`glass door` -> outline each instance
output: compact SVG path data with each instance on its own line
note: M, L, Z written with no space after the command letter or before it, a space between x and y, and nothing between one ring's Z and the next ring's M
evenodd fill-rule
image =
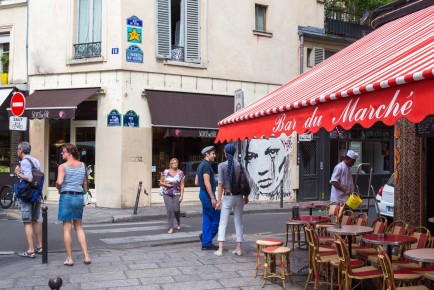
M72 143L76 145L77 148L80 153L80 159L87 166L89 187L91 189L95 189L96 173L95 155L96 153L96 122L90 121L91 122L83 121L74 122L73 129L73 134Z

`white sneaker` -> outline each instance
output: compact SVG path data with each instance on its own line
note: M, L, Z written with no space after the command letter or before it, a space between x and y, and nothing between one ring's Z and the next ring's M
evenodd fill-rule
M239 250L235 250L231 252L233 253L231 254L235 255L242 256L242 251L241 250L237 251Z
M222 253L218 252L220 251L218 250L214 252L214 255L218 256L222 256Z

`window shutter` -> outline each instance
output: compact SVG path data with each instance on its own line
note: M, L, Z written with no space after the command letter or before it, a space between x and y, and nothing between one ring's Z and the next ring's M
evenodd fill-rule
M185 28L185 62L196 63L200 63L200 31L199 4L199 0L184 0L185 6L185 19L184 17L186 23Z
M313 57L311 63L314 66L324 61L325 57L325 49L323 48L314 47L313 49L313 53L311 53L311 57Z
M171 47L170 43L171 39L171 23L170 0L156 0L156 57L159 58L170 59L171 55L170 51Z

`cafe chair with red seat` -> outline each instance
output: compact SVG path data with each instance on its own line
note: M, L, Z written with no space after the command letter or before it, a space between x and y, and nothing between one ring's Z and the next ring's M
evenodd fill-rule
M328 216L332 220L328 223L323 223L316 225L318 236L327 236L328 234L326 230L329 227L335 225L339 225L343 214L345 204L342 202L332 202L327 206L326 211Z
M358 256L360 259L364 260L368 260L369 256L373 255L375 256L377 255L376 248L371 245L367 245L357 244L352 246L352 253L354 256ZM384 217L378 217L374 219L374 220L371 227L373 228L373 234L379 234L384 233L384 232L387 227L387 219ZM375 259L374 263L376 261L376 257Z
M393 270L391 262L387 254L384 250L382 246L380 245L377 250L378 250L378 262L383 273L384 278L383 279L383 289L386 290L422 290L429 290L428 288L422 285L405 287L396 287L395 283L398 282L396 279L397 276L396 271Z
M309 272L305 286L305 290L308 288L309 284L314 284L314 289L318 289L319 286L325 285L329 285L331 283L327 280L325 281L320 281L321 276L324 275L328 280L330 270L330 261L331 261L337 258L336 253L331 251L324 252L320 252L320 247L318 237L314 228L310 224L305 224L305 229L306 235L308 242L308 260Z
M344 211L339 223L341 225L352 225L354 221L354 212L351 210L346 210ZM319 235L319 240L320 244L331 244L332 246L334 239L334 237L328 234L328 232L320 236Z
M375 279L383 277L383 272L372 266L366 266L354 268L351 264L350 254L348 248L348 247L345 241L342 237L335 233L335 243L337 254L341 266L341 272L344 278L345 278L344 283L345 287L343 288L349 290L356 288L358 285L352 288L352 281L356 280L360 282L357 284L361 284L364 280Z
M415 227L409 230L409 235L415 237L417 240L417 242L401 249L403 251L396 256L391 260L397 259L402 256L403 252L407 250L425 248L429 245L431 238L430 230L425 227ZM393 261L392 266L400 269L406 269L421 268L421 264L413 262L410 260L404 258L404 259L397 261Z

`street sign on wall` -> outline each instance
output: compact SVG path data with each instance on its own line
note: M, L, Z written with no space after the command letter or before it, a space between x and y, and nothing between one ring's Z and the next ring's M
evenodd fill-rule
M26 131L27 129L27 122L28 118L26 117L20 117L10 116L9 123L9 130L18 131Z
M12 112L13 115L17 117L21 116L24 112L25 108L26 100L23 94L19 92L17 92L12 96L10 104L10 108Z

